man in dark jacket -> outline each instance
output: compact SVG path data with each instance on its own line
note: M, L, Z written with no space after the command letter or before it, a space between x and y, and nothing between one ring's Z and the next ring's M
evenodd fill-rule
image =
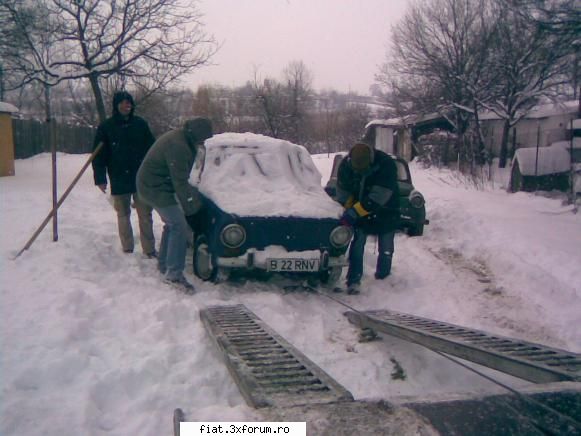
M370 146L365 143L361 142L354 145L347 156L343 160L338 169L337 192L337 200L344 206L345 210L341 220L343 224L354 227L354 237L351 243L349 254L349 267L347 277L347 292L353 294L358 293L363 271L364 248L366 243L367 235L377 235L379 250L375 274L375 279L383 279L390 274L394 249L394 236L399 224L399 192L397 180L397 167L395 161L387 154Z
M195 289L183 275L188 237L188 224L195 233L198 219L197 215L203 205L197 188L189 184L189 177L199 148L205 140L213 136L211 121L198 117L186 121L182 128L170 131L159 137L147 154L137 174L137 188L140 197L157 211L164 223L158 258L159 271L164 274L166 283L175 284L190 294Z
M152 208L143 202L136 193L136 177L137 171L142 161L155 139L146 121L140 117L134 115L134 100L128 92L122 91L114 93L112 105L112 116L99 125L95 138L93 149L103 142L103 147L94 159L92 163L95 184L102 192L106 193L108 175L111 186L111 194L117 215L118 231L123 251L127 253L134 252L134 240L131 222L131 202L132 198L138 215L141 245L144 254L149 257L156 257L152 217Z

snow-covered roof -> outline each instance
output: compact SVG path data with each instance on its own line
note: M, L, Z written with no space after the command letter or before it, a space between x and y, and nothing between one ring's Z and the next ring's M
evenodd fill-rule
M321 185L321 175L306 148L286 141L252 133L223 133L215 136L205 142L205 157L203 170L195 166L190 176L190 183L197 185L201 193L218 205L222 210L242 216L290 216L316 218L338 218L342 211L342 207L328 196Z
M402 117L387 119L376 119L369 122L365 127L366 129L371 126L394 127L402 127L406 126L410 124L418 124L418 123L436 120L443 118L443 115L437 112L432 113L419 115L409 115Z
M579 102L575 100L556 103L551 103L539 105L531 109L523 119L540 119L562 114L568 114L576 112L579 106ZM492 111L482 111L479 115L479 120L497 120L502 118Z
M552 146L548 147L538 147L538 159L537 156L537 147L521 148L516 150L515 157L513 160L513 165L518 161L519 168L522 175L527 176L540 176L566 172L570 170L570 157L569 153L565 147L557 146Z
M1 102L0 100L0 113L14 113L19 111L18 108L11 104L6 102Z
M405 125L405 120L402 118L393 118L389 119L376 119L369 122L367 124L365 127L366 129L371 126L394 127L401 127Z

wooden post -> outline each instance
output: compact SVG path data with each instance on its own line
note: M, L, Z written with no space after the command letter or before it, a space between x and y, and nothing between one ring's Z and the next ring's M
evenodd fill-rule
M25 245L18 253L13 259L14 260L19 257L22 253L30 247L48 223L52 217L56 214L57 210L62 204L68 195L72 190L87 168L101 149L104 143L100 143L95 149L91 155L77 175L64 193L39 227Z
M540 137L540 122L538 123L537 132L536 152L535 163L535 191L538 190L538 159L539 155Z
M56 145L56 141L54 121L52 118L51 110L50 89L51 85L45 83L45 105L46 113L47 135L48 136L51 153L52 197L53 210L55 210L53 217L53 241L58 241L58 216L56 212L57 196L57 166Z
M575 168L573 156L574 148L574 141L573 118L570 121L570 154L570 202L574 207L573 209L574 213L577 213L576 198L575 185L574 187L575 181ZM581 96L580 101L581 103Z

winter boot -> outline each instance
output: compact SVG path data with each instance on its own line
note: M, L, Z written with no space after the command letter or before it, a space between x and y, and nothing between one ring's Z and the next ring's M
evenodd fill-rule
M352 283L354 284L349 284L347 287L347 294L350 295L355 295L360 294L360 284L358 283Z
M169 285L189 295L195 294L195 289L193 285L187 281L187 279L183 275L175 279L164 278L164 283Z

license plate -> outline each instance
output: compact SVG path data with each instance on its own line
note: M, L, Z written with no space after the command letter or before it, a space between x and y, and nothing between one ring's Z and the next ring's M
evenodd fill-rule
M282 272L311 272L319 270L319 259L283 258L271 258L267 260L267 267L269 271Z

